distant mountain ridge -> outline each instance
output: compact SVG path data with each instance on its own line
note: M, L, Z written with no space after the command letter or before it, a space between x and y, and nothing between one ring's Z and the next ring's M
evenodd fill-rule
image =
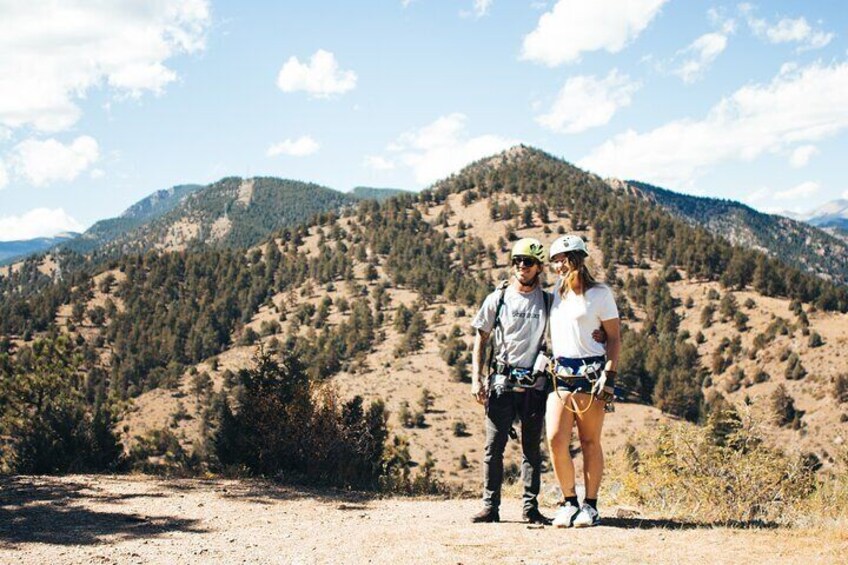
M82 235L74 232L68 232L51 237L36 238L28 240L24 240L0 242L0 265L12 262L18 258L47 250L55 246L72 240Z
M171 195L164 205L161 201L151 201L127 211L132 213L156 210L157 216L118 236L102 248L107 253L122 253L143 251L151 249L181 249L194 244L221 245L231 247L248 247L257 243L275 231L301 223L320 213L337 210L357 202L357 198L317 184L270 177L260 177L245 179L238 177L227 177L215 183L189 191L175 203Z
M808 214L803 220L818 227L827 228L838 228L842 230L848 230L848 199L838 199L827 203Z
M729 200L693 196L678 193L638 181L607 180L614 189L625 190L655 203L691 223L701 226L733 243L762 251L785 262L839 283L848 285L848 242L805 222L781 216L761 213L741 203Z
M136 228L165 214L177 206L189 195L202 188L202 185L189 184L176 186L158 191L132 205L118 217L98 221L78 238L63 245L63 247L80 253L86 253L96 250L125 235Z
M367 200L373 200L382 201L401 194L409 193L409 191L395 188L380 188L361 186L356 186L351 192L352 195L360 199Z

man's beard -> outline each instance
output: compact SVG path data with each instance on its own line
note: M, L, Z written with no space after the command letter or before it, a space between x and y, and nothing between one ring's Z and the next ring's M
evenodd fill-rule
M539 279L541 273L537 273L526 282L523 280L521 275L516 275L516 278L521 285L530 287L535 286Z

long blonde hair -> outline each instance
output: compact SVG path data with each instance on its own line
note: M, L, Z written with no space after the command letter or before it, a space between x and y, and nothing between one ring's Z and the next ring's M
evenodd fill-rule
M559 288L560 297L564 298L568 290L575 290L575 287L579 284L584 292L598 284L596 280L589 270L586 264L586 256L578 250L566 253L564 264L567 266L568 270L562 277L562 283Z

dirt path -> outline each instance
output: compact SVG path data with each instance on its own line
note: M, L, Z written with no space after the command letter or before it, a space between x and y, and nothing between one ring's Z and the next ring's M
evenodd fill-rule
M0 479L0 563L264 563L587 563L714 563L838 563L848 552L848 533L778 529L735 529L656 520L607 518L603 526L586 530L557 530L550 527L535 528L519 522L520 501L507 499L502 510L503 524L471 525L467 519L477 508L477 500L381 499L330 491L303 491L256 481L194 480L168 480L143 477L70 476L61 478L19 477Z

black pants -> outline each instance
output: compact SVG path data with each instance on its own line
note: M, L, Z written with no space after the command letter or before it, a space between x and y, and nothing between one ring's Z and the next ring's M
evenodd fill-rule
M485 508L498 509L501 501L501 490L503 479L503 457L511 426L517 415L521 422L521 439L523 455L521 474L524 488L523 505L525 511L538 507L538 496L540 489L541 464L542 460L540 443L544 422L546 395L543 391L529 390L522 392L508 392L496 387L489 396L486 424L486 442L484 456L484 487L483 500Z

